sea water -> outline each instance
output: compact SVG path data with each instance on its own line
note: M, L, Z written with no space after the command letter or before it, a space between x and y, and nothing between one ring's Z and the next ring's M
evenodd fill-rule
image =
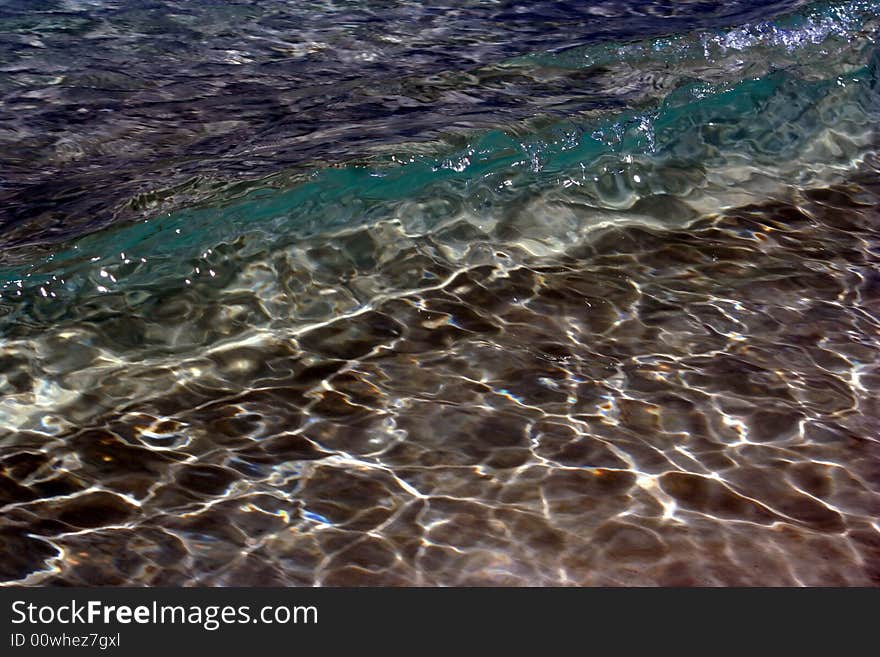
M175 3L0 1L0 548L0 577L8 583L170 585L867 585L880 583L880 314L880 184L876 126L880 105L879 2L569 3L464 2L446 6L356 2Z

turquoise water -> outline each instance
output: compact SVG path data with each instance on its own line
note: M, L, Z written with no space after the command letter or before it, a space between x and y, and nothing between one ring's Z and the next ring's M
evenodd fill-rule
M779 187L793 182L806 188L847 171L870 149L870 124L877 114L874 69L866 65L874 52L873 39L851 39L872 34L876 8L868 2L811 6L807 12L726 32L692 35L617 46L591 46L553 55L534 55L504 62L505 67L590 68L622 61L630 65L660 63L677 66L674 89L625 112L596 111L592 117L546 122L539 130L491 131L469 135L465 146L428 155L397 150L356 163L312 170L282 182L258 182L218 204L149 217L134 225L97 233L54 251L43 260L4 269L2 279L7 298L22 296L26 288L78 293L85 282L72 279L77 269L97 270L118 265L117 252L148 258L117 281L151 282L162 274L166 257L195 262L206 249L252 231L268 232L279 246L304 236L395 218L400 203L426 201L451 190L459 202L473 206L486 202L502 208L565 185L578 185L578 197L598 209L628 209L642 198L667 194L685 199L713 193L705 211L719 209L717 197L733 193L711 180L709 170L745 166L758 175L779 177ZM702 66L723 68L731 50L741 57L735 79L728 72L709 82L694 79ZM413 217L412 229L429 232L449 216ZM776 166L781 159L796 162L797 173ZM762 75L741 79L743 70L757 67ZM675 173L687 169L694 179L684 182ZM822 140L840 138L837 150ZM828 62L829 48L836 57Z

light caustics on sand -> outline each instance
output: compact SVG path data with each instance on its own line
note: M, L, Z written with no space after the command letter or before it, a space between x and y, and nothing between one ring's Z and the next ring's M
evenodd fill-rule
M531 121L474 135L456 149L407 155L405 147L206 204L79 237L43 259L6 264L0 273L3 397L0 401L6 580L31 583L574 584L876 584L880 575L880 453L877 406L880 275L878 271L876 122L880 108L880 71L874 2L811 5L792 15L727 31L535 54L487 67L540 77L583 68L605 82L633 85L627 107Z

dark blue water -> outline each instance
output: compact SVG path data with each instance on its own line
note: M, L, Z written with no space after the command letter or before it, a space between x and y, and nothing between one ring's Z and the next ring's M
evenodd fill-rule
M634 2L558 3L467 2L426 6L410 2L145 2L27 2L0 2L0 149L3 158L0 173L0 237L5 245L64 239L121 220L136 219L155 198L161 207L175 207L209 196L218 186L266 176L288 168L343 162L389 144L436 139L532 117L626 104L625 98L585 74L546 80L491 71L491 66L521 54L558 51L601 41L625 41L703 29L716 29L771 17L799 3L705 2L645 3ZM559 104L573 87L592 92L575 106Z

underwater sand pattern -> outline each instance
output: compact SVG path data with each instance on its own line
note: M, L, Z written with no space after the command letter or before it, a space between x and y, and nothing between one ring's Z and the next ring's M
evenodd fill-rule
M133 381L170 391L141 401L110 376L61 413L84 426L52 437L22 432L4 441L5 544L4 577L44 583L257 585L262 584L472 584L875 585L880 577L880 452L877 403L880 284L876 201L880 183L806 192L799 206L751 206L665 234L638 227L607 229L589 245L551 259L506 253L511 265L479 264L457 272L444 268L437 244L416 239L381 266L370 261L375 229L352 232L338 248L309 250L318 264L309 278L276 261L273 272L291 289L348 279L356 290L361 268L392 278L420 275L437 283L321 323L289 338L216 349L180 367L201 370L197 377L175 386L169 367L143 368ZM223 312L258 312L265 302L241 289L237 305L174 297L165 302L206 330L224 330ZM67 359L87 358L80 351L73 336L62 351Z

